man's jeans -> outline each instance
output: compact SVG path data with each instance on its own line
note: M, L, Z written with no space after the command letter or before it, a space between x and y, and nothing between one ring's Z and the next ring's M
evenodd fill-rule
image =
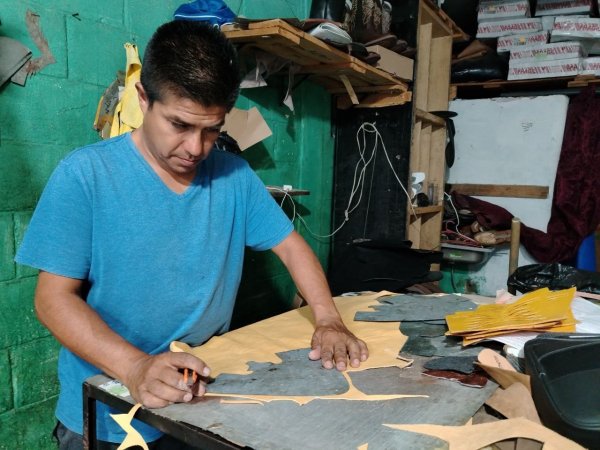
M60 422L58 422L53 432L53 437L57 440L59 450L83 450L83 436L68 429ZM191 447L165 434L162 438L148 444L150 450L199 450L195 447ZM115 450L119 447L120 443L113 443L102 441L97 441L97 450ZM131 449L142 449L136 446Z

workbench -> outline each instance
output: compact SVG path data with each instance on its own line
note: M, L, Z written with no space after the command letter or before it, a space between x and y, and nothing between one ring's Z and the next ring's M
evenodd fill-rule
M423 435L389 428L383 424L417 424L464 425L498 386L490 380L484 388L466 387L454 382L423 376L423 364L430 358L415 356L413 364L409 368L387 367L349 373L353 385L365 394L406 395L411 397L380 401L316 399L302 405L283 399L262 404L236 403L223 403L219 397L200 397L187 404L176 404L160 409L139 409L135 417L188 444L203 449L228 449L239 448L268 449L355 449L367 443L369 450L445 448L446 444L438 439ZM348 385L342 374L334 370L323 370L319 361L309 361L308 356L309 348L286 351L278 354L281 364L247 362L252 371L250 375L223 374L207 389L218 392L247 393L268 393L272 395L335 395L347 391ZM90 445L86 448L95 449L95 402L101 401L121 412L128 412L135 403L131 397L117 395L105 386L111 379L104 375L97 375L84 382L84 440ZM269 330L274 340L286 333L285 327L271 326Z

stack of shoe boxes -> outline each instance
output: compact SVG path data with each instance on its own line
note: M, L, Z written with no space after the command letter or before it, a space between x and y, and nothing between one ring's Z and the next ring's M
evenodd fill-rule
M596 64L600 66L600 58L587 58L588 54L600 52L600 19L590 17L598 7L590 0L537 0L535 12L535 17L541 20L543 29L550 32L549 43L541 43L531 44L517 48L510 48L509 72L508 79L512 80L569 76L574 76L586 72L586 67Z

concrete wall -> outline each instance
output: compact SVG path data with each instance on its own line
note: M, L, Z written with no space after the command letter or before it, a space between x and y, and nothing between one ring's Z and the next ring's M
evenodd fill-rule
M0 449L54 449L50 436L54 421L53 413L57 392L56 367L57 343L37 321L33 313L32 300L36 282L36 271L13 264L13 258L43 187L58 161L73 148L98 140L92 124L98 100L105 88L125 65L124 42L137 42L141 54L152 31L161 23L169 20L174 10L184 0L108 0L101 2L78 0L59 0L52 2L17 0L0 0L0 35L16 39L31 49L35 58L41 54L26 31L25 14L28 9L38 14L42 30L57 61L29 80L24 88L10 83L0 90ZM303 82L294 94L296 115L280 105L286 83L274 81L270 87L245 92L237 105L242 108L257 106L275 133L271 138L246 151L246 157L267 184L287 184L311 190L311 195L301 199L297 208L317 234L327 234L330 222L331 184L333 145L330 134L329 97L320 87ZM287 308L293 296L295 288L282 266L268 254L248 254L237 322L242 323ZM252 18L307 17L311 0L294 1L264 0L232 0L227 3L238 14ZM326 260L328 244L308 238L322 261ZM309 235L300 224L298 230Z

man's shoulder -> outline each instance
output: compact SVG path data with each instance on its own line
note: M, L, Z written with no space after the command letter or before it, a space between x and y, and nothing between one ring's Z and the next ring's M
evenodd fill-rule
M210 161L216 171L220 172L224 171L231 172L233 168L234 172L243 171L251 171L250 165L248 163L243 157L224 150L214 149L211 153L208 161Z
M88 162L99 161L114 157L118 155L129 147L128 135L124 134L105 140L103 140L80 147L73 150L64 158L63 162L66 164L78 164Z

